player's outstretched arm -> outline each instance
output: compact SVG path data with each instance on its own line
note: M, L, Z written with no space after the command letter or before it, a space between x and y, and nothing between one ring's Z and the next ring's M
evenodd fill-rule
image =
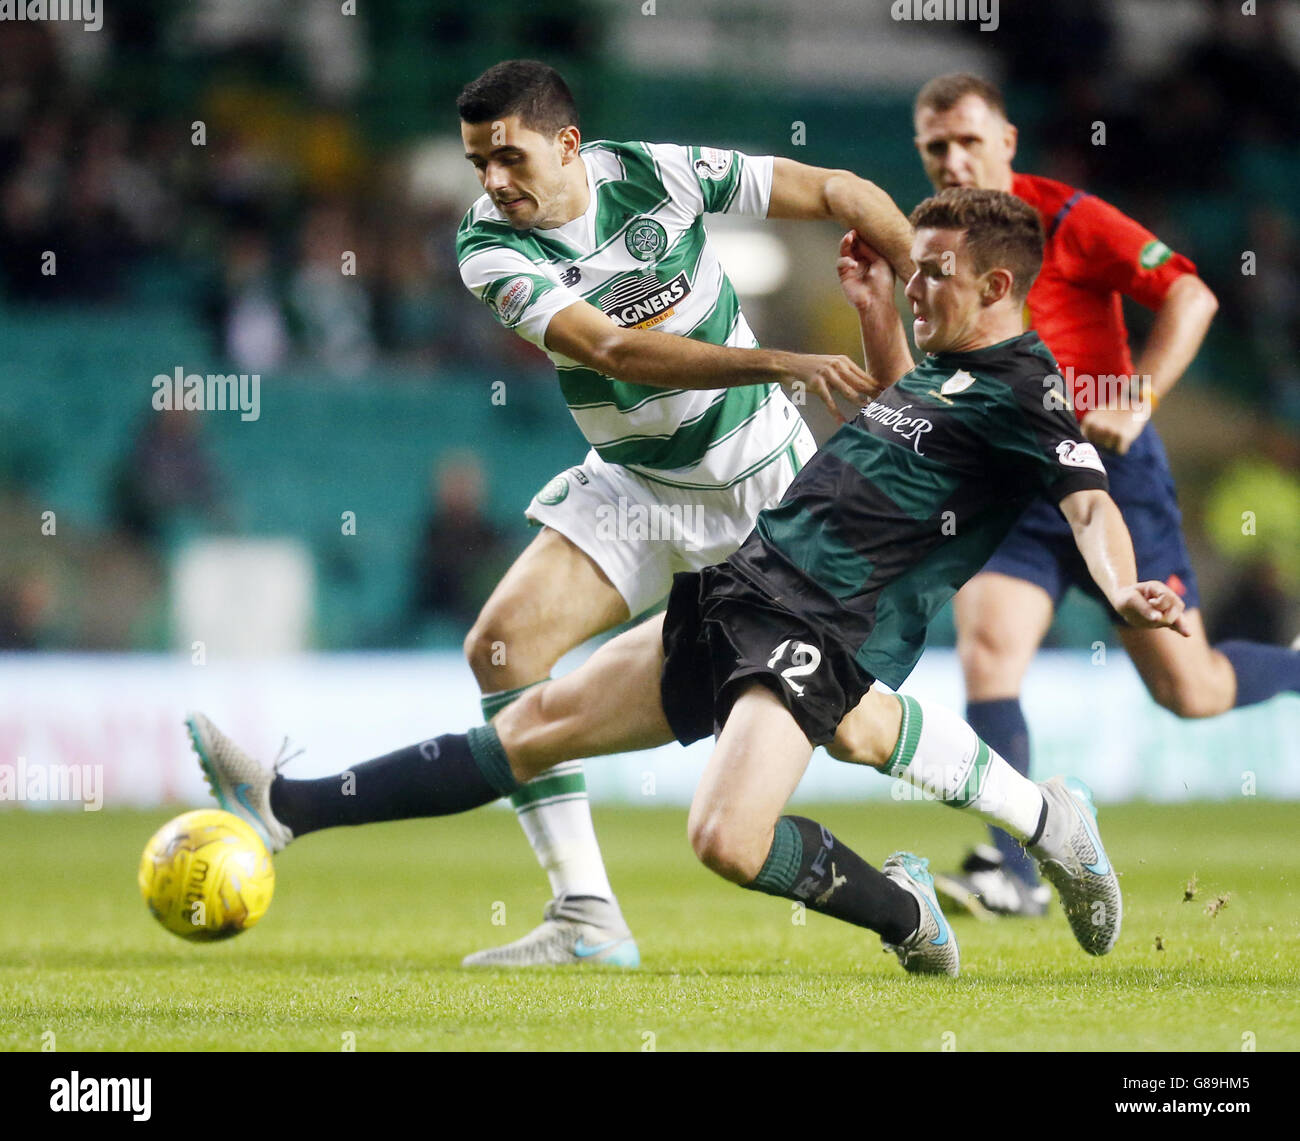
M887 260L860 237L856 231L850 230L841 240L837 268L843 293L858 313L866 366L873 375L891 385L915 366L895 301L895 275Z
M848 171L814 167L781 157L775 157L768 217L801 220L833 220L846 229L856 230L873 248L881 252L904 281L915 271L910 252L913 234L910 224L889 195L878 186Z
M1060 501L1060 508L1071 526L1076 544L1086 562L1092 577L1115 609L1129 625L1142 628L1168 627L1185 636L1191 636L1183 618L1183 601L1166 584L1157 581L1137 582L1135 559L1130 535L1118 508L1107 492L1096 490L1081 490L1066 496Z
M600 310L586 302L578 302L553 315L546 329L546 347L601 373L626 382L666 388L711 389L774 382L800 384L806 392L824 402L838 421L842 421L834 400L836 393L859 405L870 402L885 387L847 357L728 347L655 331L620 328Z

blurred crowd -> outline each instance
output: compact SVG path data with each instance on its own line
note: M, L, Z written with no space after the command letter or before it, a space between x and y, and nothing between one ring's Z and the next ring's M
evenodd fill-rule
M21 305L130 302L150 288L203 314L217 358L240 371L281 370L298 366L345 379L381 362L426 379L441 368L487 365L536 367L536 353L466 317L477 308L460 284L454 257L454 233L465 205L416 185L410 154L371 154L356 125L355 90L326 68L302 68L303 83L279 86L270 81L283 51L279 39L307 7L279 5L280 23L258 15L258 6L242 4L224 13L223 34L192 35L188 54L193 66L215 76L190 111L176 112L172 101L114 92L106 78L79 74L71 39L53 24L0 22L0 270L5 298ZM303 60L331 56L321 33ZM337 32L358 26L356 21L329 19L319 25ZM57 250L54 273L42 255Z
M371 147L357 115L369 63L364 21L338 19L331 5L202 0L187 6L118 0L98 34L56 23L0 21L0 296L15 312L96 309L128 316L137 307L159 303L189 314L207 332L209 368L223 372L290 373L342 384L366 374L428 385L445 372L492 371L516 380L548 375L541 353L488 324L458 280L453 238L465 204L426 176L419 149ZM197 413L143 411L122 454L106 474L104 527L36 532L43 505L32 478L50 474L20 455L16 436L0 444L0 519L11 539L0 552L0 648L162 648L167 642L166 559L177 538L233 525L220 469ZM483 511L483 472L466 458L439 470L410 576L409 602L392 626L471 617L502 568L499 539ZM474 529L474 543L447 543L450 528Z
M365 19L339 20L330 4L207 0L180 7L159 0L118 0L95 37L55 23L0 21L0 292L11 307L173 305L193 315L207 332L213 368L237 372L293 372L341 384L369 371L426 385L457 371L549 379L542 355L489 321L458 280L453 236L466 200L442 171L459 160L454 143L438 150L427 124L448 125L451 89L437 91L423 121L403 137L400 107L383 117L395 137L380 139L363 111L420 76L395 76ZM1112 3L1082 0L1064 7L1034 0L1002 0L998 34L970 33L997 54L1012 105L1038 108L1023 133L1034 138L1034 169L1112 197L1173 245L1193 227L1188 210L1222 201L1241 242L1199 266L1222 303L1212 336L1246 398L1269 410L1266 422L1300 424L1300 199L1284 172L1300 173L1300 70L1278 29L1278 5L1262 0L1254 19L1242 19L1236 0L1202 0L1211 18L1204 35L1150 75L1124 62ZM169 521L184 514L222 527L221 478L190 416L170 414L146 418L112 474L110 549L148 552L137 579L158 583ZM483 471L463 457L441 470L411 577L411 613L467 623L491 586L480 562L459 557L447 536L469 518L494 567L504 555L483 508ZM0 646L151 644L153 632L52 633L58 575L0 564ZM469 16L453 5L393 4L408 20L434 21L447 45L468 45L475 33ZM552 4L544 34L581 56L586 15ZM1273 597L1283 593L1275 558L1239 567L1246 590ZM769 323L789 330L792 347L814 338L812 324L768 301ZM1297 464L1293 435L1263 449L1287 480ZM1291 194L1244 191L1242 181L1260 169ZM1106 146L1089 137L1096 121L1107 124ZM1257 253L1250 272L1241 271L1244 250ZM57 251L57 272L50 272L45 251Z

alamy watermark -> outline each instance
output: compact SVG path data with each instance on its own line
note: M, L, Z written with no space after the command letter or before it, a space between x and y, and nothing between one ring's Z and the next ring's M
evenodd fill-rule
M1063 375L1053 373L1043 377L1043 407L1049 411L1061 408L1084 412L1106 409L1131 411L1147 418L1153 410L1151 376L1141 374L1097 374L1076 373L1072 366L1066 366Z
M705 533L705 510L703 504L643 504L632 502L620 495L616 504L602 504L596 508L596 538L603 541L666 541L681 544L685 550L696 551L702 549L701 538Z
M100 0L0 0L0 21L30 21L35 22L50 21L81 22L85 31L99 31L103 25L102 11Z
M182 367L177 366L171 374L157 374L151 382L153 388L152 407L158 411L184 410L203 411L240 410L242 421L257 421L260 416L260 374L185 374Z
M103 805L103 766L84 764L29 764L26 757L19 756L15 765L0 765L0 801L40 803L59 802L82 802L84 811L99 811Z
M922 765L919 771L910 768L895 780L889 792L893 801L937 801L960 804L968 801L982 785L984 772L975 765L977 752L973 750L962 762Z
M80 1071L72 1070L67 1078L54 1078L50 1084L49 1108L53 1112L85 1112L130 1114L134 1121L148 1121L151 1117L151 1078L81 1076Z
M956 22L979 21L979 30L984 31L996 31L999 26L999 0L893 0L890 9L891 18L896 21Z

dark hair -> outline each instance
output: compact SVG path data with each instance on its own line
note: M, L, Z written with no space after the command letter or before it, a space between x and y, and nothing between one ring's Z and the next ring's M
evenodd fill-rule
M510 60L497 63L464 87L457 99L457 108L461 119L472 124L498 120L517 113L524 127L552 137L567 126L577 126L578 120L574 99L566 83L557 71L546 64L535 60Z
M932 228L964 231L976 272L982 274L995 267L1008 269L1013 276L1012 297L1023 301L1041 268L1044 244L1044 234L1037 210L1012 194L994 190L955 187L945 189L921 202L911 213L909 220L915 229Z
M941 112L946 112L967 95L976 95L984 101L989 108L1006 117L1005 99L996 85L978 76L968 73L950 73L935 78L926 83L917 96L914 105L914 114L924 108Z

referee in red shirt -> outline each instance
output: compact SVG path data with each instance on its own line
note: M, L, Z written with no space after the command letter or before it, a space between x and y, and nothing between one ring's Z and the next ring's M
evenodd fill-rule
M1143 226L1095 196L1049 179L1012 172L1017 136L997 87L974 75L952 74L933 79L920 91L914 107L915 143L934 187L977 187L1011 192L1038 209L1047 238L1043 268L1027 298L1031 324L1055 355L1084 436L1100 448L1110 477L1110 490L1132 534L1140 578L1164 581L1183 597L1191 636L1124 627L1113 613L1119 637L1156 702L1183 718L1208 717L1300 688L1300 655L1285 648L1235 640L1210 647L1201 620L1196 579L1182 534L1180 511L1163 446L1150 418L1198 352L1218 303L1188 258L1173 252ZM1029 737L1019 698L1023 675L1049 627L1059 600L1071 585L1099 598L1059 510L1045 499L1030 507L982 571L955 596L958 647L967 693L967 719L981 737L1022 773L1029 772ZM935 880L958 906L993 914L1038 915L1046 908L1047 892L1017 841L994 829L994 847L977 847L958 872ZM1154 324L1135 365L1122 315L1121 294L1156 312Z

